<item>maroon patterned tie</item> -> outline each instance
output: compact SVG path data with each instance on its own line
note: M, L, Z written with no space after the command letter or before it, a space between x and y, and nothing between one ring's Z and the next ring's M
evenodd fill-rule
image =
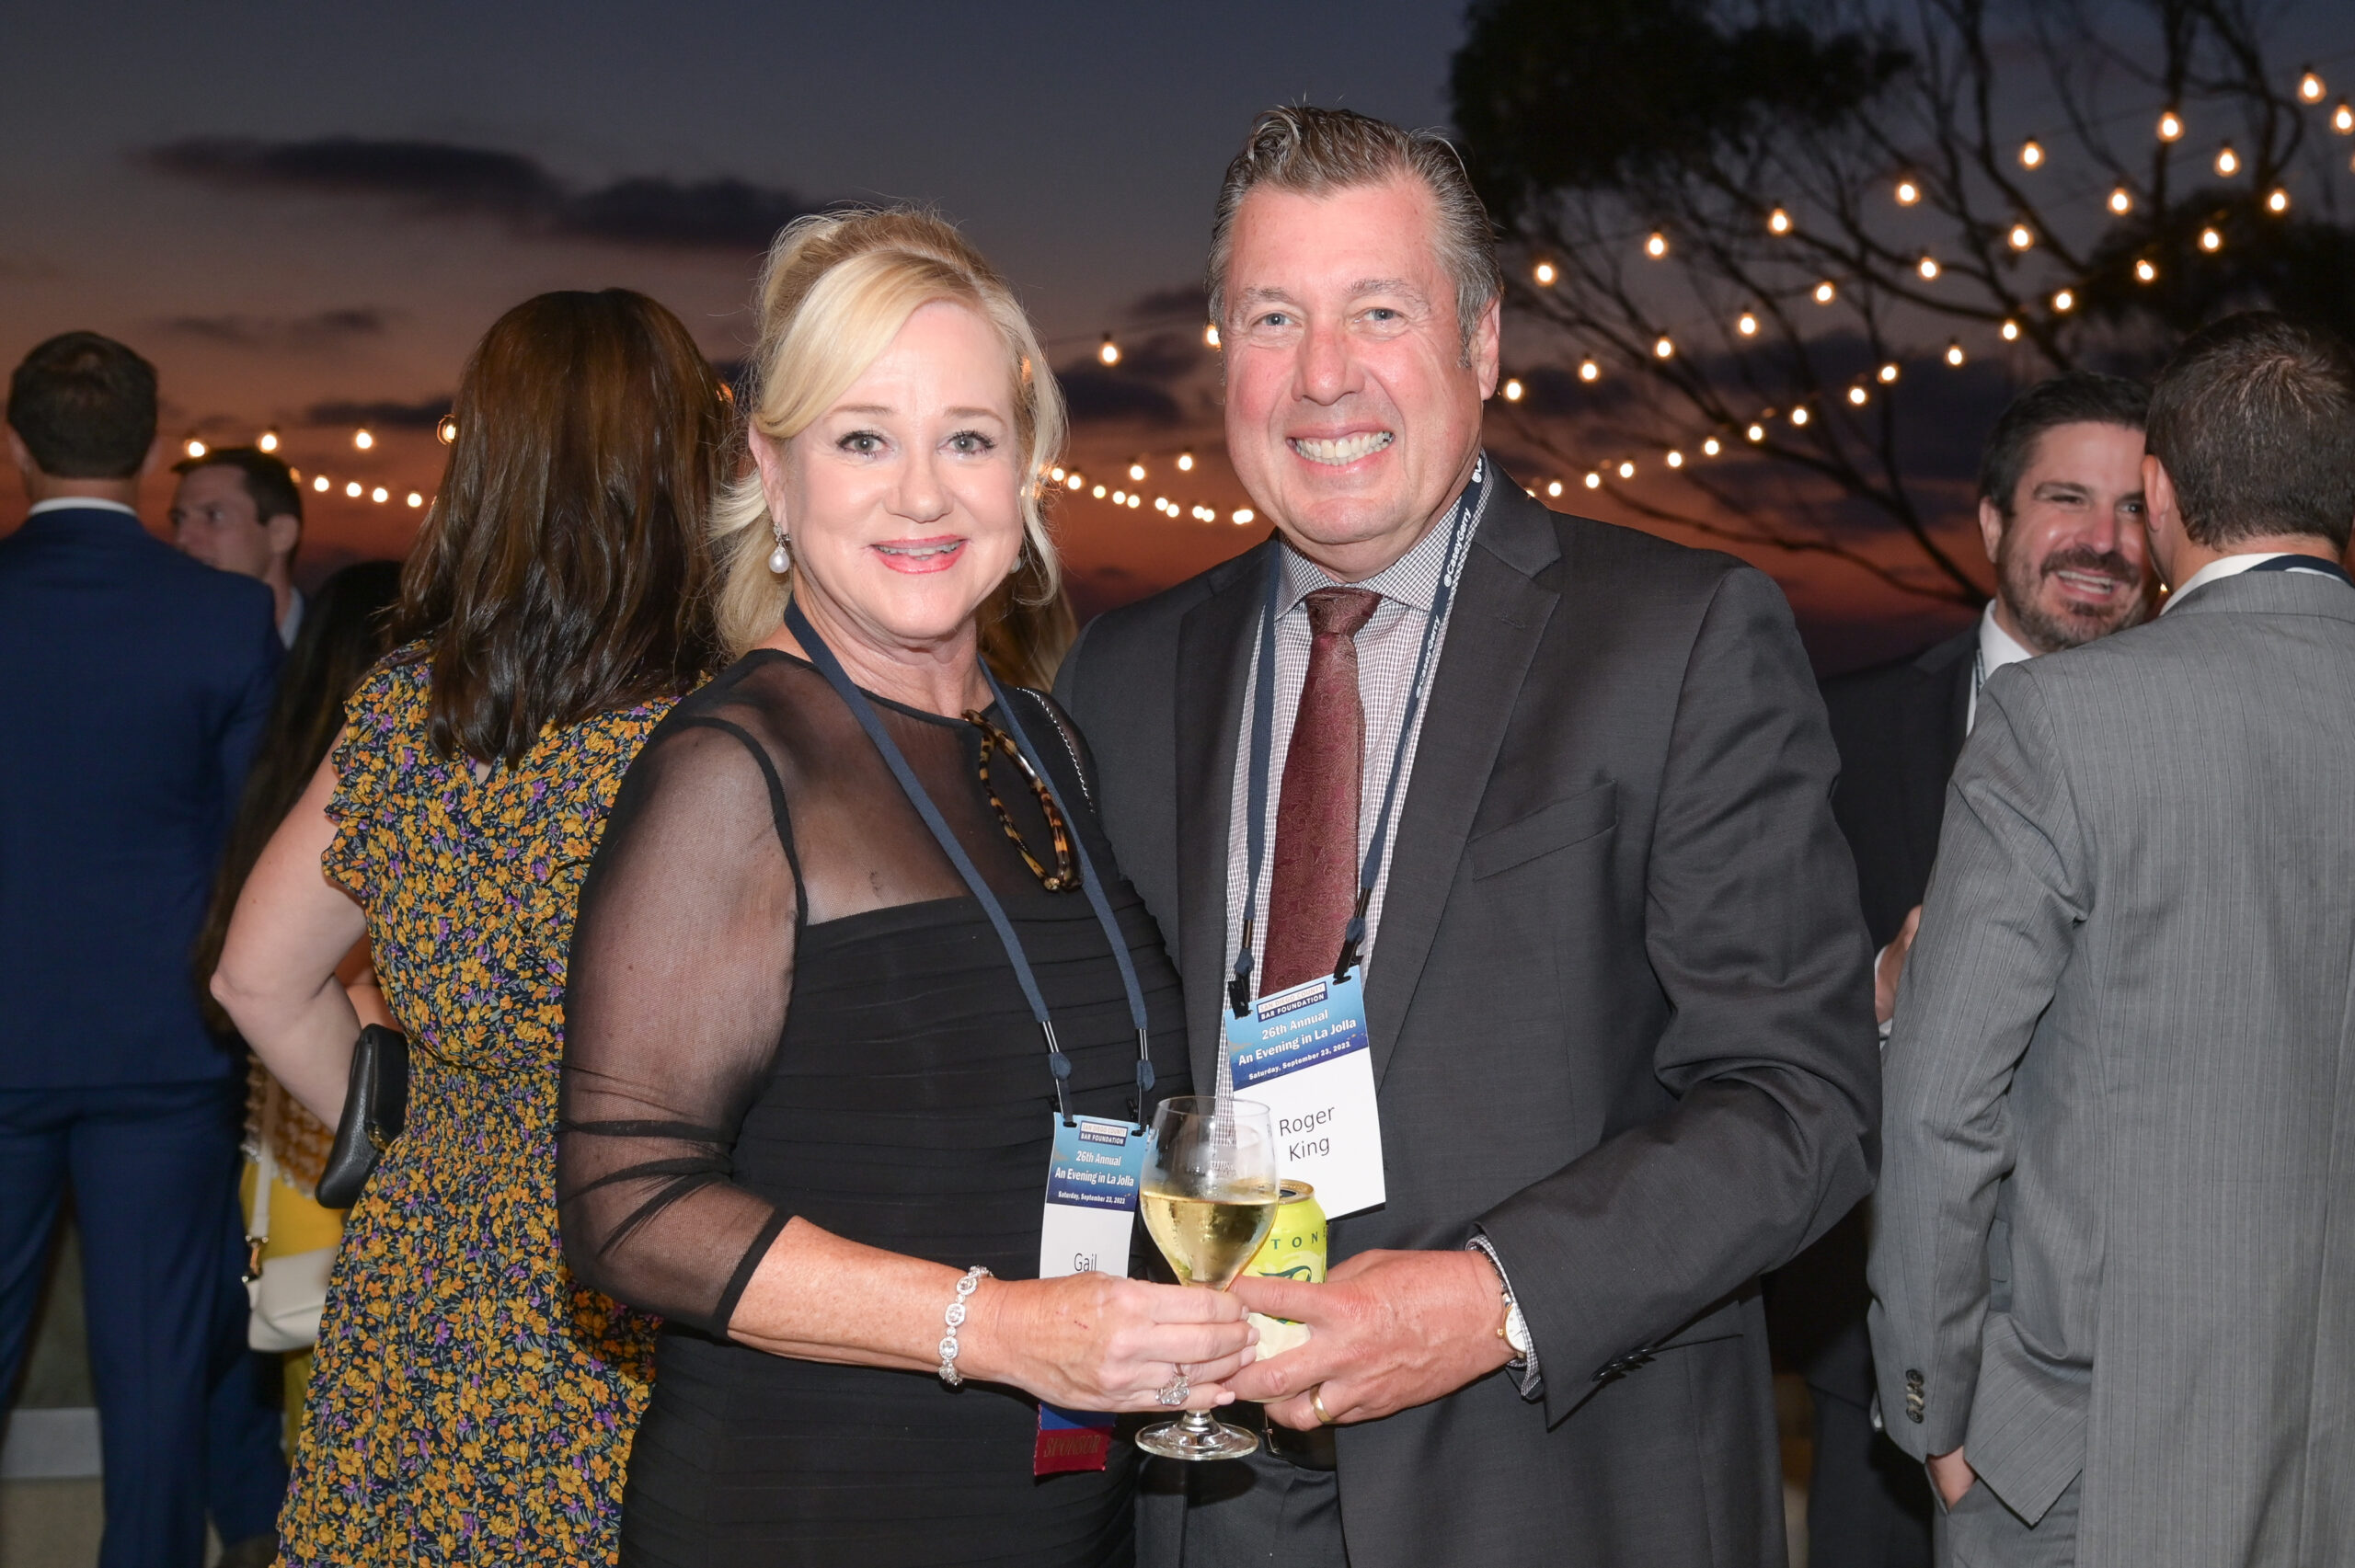
M1313 591L1304 600L1312 630L1311 652L1281 775L1262 993L1276 991L1332 970L1356 898L1364 726L1354 635L1377 608L1382 596L1366 589L1338 587Z

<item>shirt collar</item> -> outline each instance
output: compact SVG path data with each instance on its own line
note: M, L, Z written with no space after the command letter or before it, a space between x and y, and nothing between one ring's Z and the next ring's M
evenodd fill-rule
M26 514L28 518L52 511L71 509L100 509L119 512L136 520L138 515L134 508L118 501L98 498L77 497L56 497L33 504Z
M1445 572L1451 539L1460 510L1486 474L1486 453L1476 462L1474 476L1446 512L1403 557L1372 577L1353 585L1377 593L1386 600L1396 600L1428 615L1435 602L1438 587ZM1337 586L1322 568L1285 543L1281 546L1283 578L1280 614L1289 614L1314 590Z
M2256 552L2223 556L2205 565L2170 592L2161 609L2162 614L2170 610L2192 590L2208 583L2245 572L2258 565L2294 553L2289 552Z
M1998 669L2034 658L2034 653L2004 630L1995 617L1995 603L1992 599L1983 612L1979 633L1979 652L1982 677L1992 676Z

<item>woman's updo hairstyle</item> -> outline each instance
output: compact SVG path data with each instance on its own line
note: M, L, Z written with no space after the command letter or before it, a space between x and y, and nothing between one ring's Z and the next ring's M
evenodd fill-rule
M1046 469L1062 450L1067 429L1063 402L1028 317L1001 277L952 225L934 214L907 208L811 215L787 226L773 245L757 286L758 338L749 370L744 418L746 441L790 441L832 406L886 349L911 316L925 304L944 301L963 304L994 326L1005 347L1012 401L1026 541L1015 573L980 611L982 652L1000 674L1034 686L1049 684L1072 633L1072 614L1063 596L1058 558L1042 513ZM773 523L758 471L747 461L714 509L714 555L720 576L718 623L731 653L741 654L775 633L790 596L793 573L772 573Z

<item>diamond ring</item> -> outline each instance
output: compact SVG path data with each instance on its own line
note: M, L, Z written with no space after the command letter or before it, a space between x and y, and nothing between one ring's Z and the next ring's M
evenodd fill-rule
M1156 1398L1162 1406L1173 1408L1182 1405L1189 1395L1190 1386L1188 1375L1181 1367L1174 1368L1175 1374L1171 1382L1157 1391Z

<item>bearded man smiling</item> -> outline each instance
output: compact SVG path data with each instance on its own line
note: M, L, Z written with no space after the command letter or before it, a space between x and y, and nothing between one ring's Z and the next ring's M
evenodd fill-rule
M1878 1019L1888 1028L1936 848L1949 775L1977 715L1980 689L1997 669L2093 641L2146 620L2153 598L2142 466L2149 392L2138 382L2079 372L2024 390L1998 418L1981 457L1979 517L1984 547L1996 573L1995 595L1972 626L1919 654L1826 682L1823 692L1843 767L1832 807L1855 856L1865 921L1881 953L1876 966ZM1867 1206L1862 1206L1775 1278L1770 1290L1772 1329L1782 1361L1805 1372L1816 1413L1809 1516L1812 1568L1929 1568L1932 1503L1926 1480L1876 1433L1870 1407L1876 1384L1866 1327Z
M2114 378L2083 373L2053 379L2024 393L1998 423L1982 461L1979 518L1983 544L1999 574L1998 592L1988 612L1993 623L2032 655L2059 651L2137 624L2151 613L2153 580L2149 567L2141 471L2143 436L2139 412L2148 396L2140 386Z

